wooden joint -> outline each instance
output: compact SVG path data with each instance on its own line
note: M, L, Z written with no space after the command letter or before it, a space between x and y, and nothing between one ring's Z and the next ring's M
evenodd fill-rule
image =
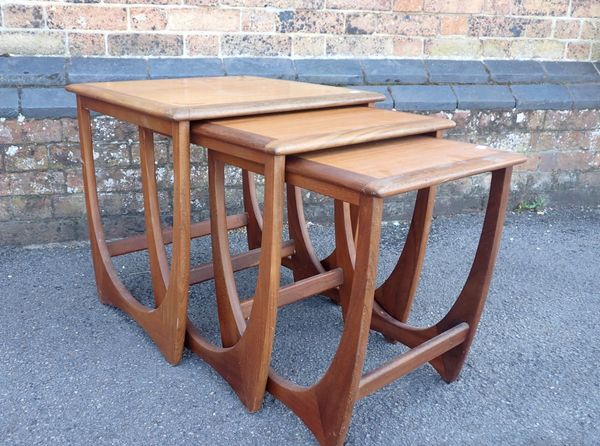
M253 267L259 264L261 249L259 248L240 254L231 257L233 270L234 272ZM214 266L212 262L193 267L190 272L190 285L200 283L213 278L214 276ZM295 252L294 242L290 240L282 243L281 257L287 257L293 255Z
M343 283L343 271L340 267L293 283L280 288L278 299L278 307L280 307L296 302L339 286ZM245 319L250 316L253 304L253 298L241 302L241 307Z
M464 342L467 338L469 330L469 325L464 322L430 339L392 360L373 370L362 376L359 386L358 399L367 396L424 364L434 359Z
M147 249L148 247L147 239L145 234L142 234L117 240L107 243L108 251L111 257L114 257ZM205 220L191 225L191 239L210 235L211 231L210 220ZM246 213L227 216L227 229L230 230L241 228L247 225L248 217ZM173 233L173 228L169 227L162 230L162 234L164 243L168 244L172 243Z

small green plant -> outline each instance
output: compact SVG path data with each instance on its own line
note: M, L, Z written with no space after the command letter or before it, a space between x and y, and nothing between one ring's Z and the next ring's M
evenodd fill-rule
M521 202L516 206L515 211L524 212L534 212L539 214L544 213L546 206L546 200L542 197L538 197L531 200Z

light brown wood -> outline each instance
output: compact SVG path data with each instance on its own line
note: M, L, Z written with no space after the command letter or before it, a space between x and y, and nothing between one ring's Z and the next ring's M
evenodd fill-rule
M520 154L495 150L484 146L455 141L423 136L415 136L404 138L357 145L343 149L332 149L290 157L287 164L286 171L288 178L293 174L315 181L322 181L325 177L332 187L336 186L380 197L385 197L420 189L456 179L506 167L526 161L526 157ZM296 186L304 187L301 183Z
M360 381L358 398L362 398L378 390L417 368L461 344L465 342L469 329L468 323L460 323L454 327L426 341L405 353L386 363L362 376Z
M173 136L174 182L174 223L172 264L168 275L179 280L169 280L163 299L156 308L149 308L141 304L122 284L112 264L102 225L99 207L94 163L90 113L78 98L77 108L83 168L84 191L90 238L90 245L96 278L96 284L101 302L118 307L137 321L153 340L168 361L175 364L181 360L186 323L188 279L189 269L190 221L189 174L189 127L187 123L173 124L170 131ZM155 235L155 230L150 228Z
M145 234L142 234L114 240L107 242L107 247L110 254L113 257L144 250L148 248L148 242ZM210 235L210 220L206 220L194 223L190 226L191 239ZM227 217L227 228L230 230L246 227L248 218L246 213L241 214L231 215ZM162 237L165 244L171 244L173 235L171 226L162 229Z
M375 300L391 315L399 321L406 322L410 312L419 281L423 261L430 229L436 190L435 185L418 191L410 227L403 249L395 268L386 280L375 292Z
M253 267L259 264L261 248L257 248L231 257L232 263L232 268L234 272ZM190 272L190 284L200 283L214 278L214 266L213 261L205 264L196 266L193 267ZM294 241L288 240L282 244L281 257L285 258L289 256L293 256L295 251L295 246Z
M246 76L192 78L73 84L66 86L67 90L78 95L132 111L138 116L145 115L179 121L201 120L225 117L321 108L365 104L386 99L383 95L373 92L290 81Z
M343 283L343 272L341 268L336 268L293 283L280 288L278 299L278 307L288 305L337 287ZM253 304L253 298L249 298L241 303L242 312L245 318L249 318Z
M192 128L193 135L200 135L235 144L242 144L246 147L274 154L286 155L385 139L433 132L454 127L454 122L443 118L364 107L346 107L328 110L315 110L264 116L227 119L195 124Z
M217 152L209 151L209 165L213 254L217 303L221 328L223 348L213 345L188 320L187 335L187 345L213 367L232 387L249 411L256 411L261 407L266 385L273 342L280 278L283 214L284 157L270 157L264 165L265 183L265 198L263 230L256 293L249 319L246 326L237 294L225 225L223 163Z

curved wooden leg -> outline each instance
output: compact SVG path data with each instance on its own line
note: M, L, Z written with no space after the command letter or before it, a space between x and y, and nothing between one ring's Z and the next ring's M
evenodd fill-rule
M242 170L243 196L243 201L245 210L248 216L247 229L247 238L248 246L250 250L259 248L261 244L263 221L256 194L255 173L246 170Z
M245 324L237 294L231 264L231 258L227 243L227 229L223 224L225 216L223 177L223 165L213 152L209 151L209 160L211 207L211 219L214 265L218 307L224 348L217 347L211 343L188 321L187 341L190 348L212 366L232 387L249 410L256 411L261 407L266 385L274 335L280 275L282 235L283 190L285 161L283 157L276 157L268 159L265 165L265 190L264 229L262 237L257 287L248 323Z
M478 325L487 295L500 242L509 190L512 167L493 171L489 197L483 226L476 254L468 277L458 298L445 317L436 324L427 328L418 328L412 327L396 319L378 304L374 305L372 328L395 340L399 341L410 347L416 347L438 335L465 323L469 325L464 341L459 345L430 361L431 365L437 370L445 381L451 382L457 378L463 366Z
M186 324L190 237L189 161L189 123L178 123L173 125L174 165L175 176L174 193L174 214L173 257L169 281L162 301L157 308L147 308L134 298L121 282L111 262L111 258L106 242L99 210L93 152L90 112L83 107L78 98L78 114L81 150L82 155L84 188L91 248L98 292L101 302L115 306L126 312L142 326L169 362L175 364L181 360Z
M293 271L295 282L324 272L325 268L321 264L316 254L308 233L307 226L304 213L301 188L288 184L287 189L288 228L289 234L289 238L294 241L296 253L291 257L290 266Z
M394 269L388 278L375 292L375 300L383 309L398 321L406 322L411 309L418 284L430 229L433 208L435 200L436 187L432 186L418 191L410 227L402 252Z
M341 288L350 288L345 325L338 349L327 372L317 383L309 387L304 387L296 385L272 371L269 376L268 390L298 415L314 434L322 445L342 445L348 429L353 407L358 395L358 390L368 338L376 274L382 206L382 199L365 197L361 201L359 212L359 225L361 229L357 239L356 268L353 275L344 270L344 283ZM342 262L346 269L351 267L352 262L349 250L350 243L340 243L336 257ZM343 240L352 240L352 234L347 224L337 230Z
M161 303L166 293L166 288L169 281L169 270L168 259L165 252L163 236L161 227L160 210L156 180L154 149L154 136L152 131L140 126L139 131L140 161L142 172L141 176L143 189L146 233L148 252L152 282L156 306Z

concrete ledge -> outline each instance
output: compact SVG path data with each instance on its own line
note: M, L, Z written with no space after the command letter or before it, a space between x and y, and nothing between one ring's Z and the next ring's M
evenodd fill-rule
M361 63L364 73L366 83L371 84L423 84L427 83L428 77L423 61L419 60L396 60L391 59L387 60L362 60Z
M516 108L522 110L551 109L570 109L573 105L573 101L567 87L561 85L543 84L538 85L514 85L510 87L516 99Z
M545 80L546 74L541 64L535 61L522 61L500 60L489 60L484 62L490 74L491 80L498 83L538 83Z
M464 85L460 86L454 86L453 89L456 95L458 102L457 108L465 110L467 109L476 110L511 109L515 108L515 99L508 86L498 85Z
M62 88L28 88L22 90L22 100L21 109L23 114L29 117L40 118L51 118L76 117L76 99L74 94L68 92Z
M65 59L60 57L0 57L0 86L57 86L65 84Z
M67 66L67 78L70 83L97 82L106 81L131 80L144 79L148 78L146 65L146 61L142 59L97 58L72 58Z
M547 62L498 60L472 61L376 59L306 59L294 60L287 58L158 58L151 59L122 58L0 57L0 117L13 117L19 113L33 117L70 116L75 112L69 108L72 101L52 91L58 91L67 83L183 77L235 75L251 75L336 85L359 86L386 94L387 100L379 107L432 111L462 109L509 109L513 107L524 110L543 109L599 108L600 63L580 62ZM38 94L34 89L43 89ZM36 106L34 99L41 101Z
M19 99L18 90L15 88L0 88L0 117L13 118L17 116L17 111L19 107Z
M363 83L363 75L361 66L358 60L350 59L305 59L294 61L298 81L302 81L327 84L332 85L359 85Z
M370 91L380 93L386 96L385 101L377 102L375 106L378 108L390 109L394 108L394 101L391 95L388 87L384 86L357 86L353 88L359 90Z
M165 58L163 59L152 59L148 60L148 69L149 77L153 79L190 77L205 76L221 76L225 75L225 71L221 59L217 58L184 59L170 58Z
M259 76L280 79L289 79L293 80L296 76L293 63L291 59L273 58L224 58L223 62L225 73L230 76L241 75L246 75Z
M486 84L489 80L489 76L482 62L476 61L462 61L440 60L426 60L425 64L429 74L429 82L434 83L459 84Z
M394 101L394 105L397 110L416 111L428 111L455 110L457 106L457 99L451 87L447 86L395 86L390 88Z
M600 83L596 84L589 84L569 85L568 88L573 99L573 107L582 109L587 108L593 108L600 109Z

